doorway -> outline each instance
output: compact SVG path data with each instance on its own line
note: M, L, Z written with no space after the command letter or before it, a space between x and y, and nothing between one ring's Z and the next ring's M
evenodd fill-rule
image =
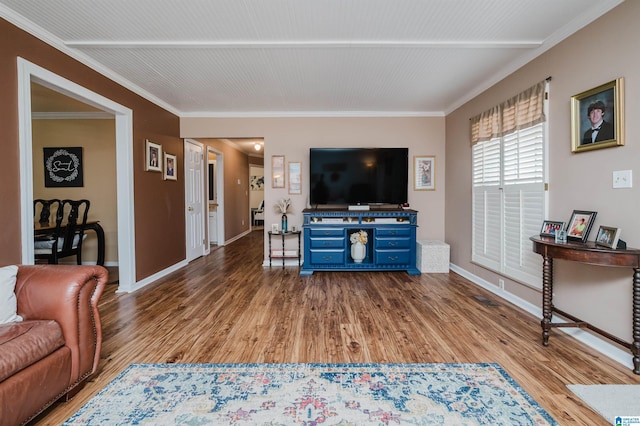
M34 232L32 223L33 211L33 160L31 86L32 82L94 107L113 116L115 120L116 172L117 204L119 285L118 292L134 291L136 286L135 273L134 209L133 190L133 164L132 141L133 127L131 110L28 61L18 57L18 88L20 156L20 187L22 219L21 226L22 264L34 264L34 251L33 242Z
M208 207L209 221L208 225L209 235L209 250L213 246L223 246L225 242L224 222L225 218L224 213L224 157L223 153L207 145L207 152L206 156L208 161L207 176Z

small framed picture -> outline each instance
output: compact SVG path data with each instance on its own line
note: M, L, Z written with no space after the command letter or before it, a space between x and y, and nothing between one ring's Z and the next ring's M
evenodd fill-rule
M615 248L617 247L621 231L621 229L619 228L604 226L600 226L595 240L596 244L610 248Z
M301 178L301 162L289 162L289 172L288 176L289 180L289 187L288 194L301 194L302 192L301 183L302 185Z
M571 97L571 136L572 152L577 152L624 145L624 101L623 78L620 78Z
M161 145L152 142L147 139L145 142L145 171L153 171L162 172L162 166L161 162L162 154L162 149Z
M177 156L165 153L164 156L164 180L177 180Z
M435 156L414 156L414 190L435 190Z
M565 229L566 222L553 221L549 221L545 220L543 223L540 233L540 236L555 237L556 233Z
M272 155L272 188L285 188L285 155Z
M567 238L570 240L585 242L588 238L590 231L595 219L597 212L591 211L574 210L568 223L567 232Z
M276 223L275 223L271 225L271 230L272 234L278 234L279 232L279 225Z

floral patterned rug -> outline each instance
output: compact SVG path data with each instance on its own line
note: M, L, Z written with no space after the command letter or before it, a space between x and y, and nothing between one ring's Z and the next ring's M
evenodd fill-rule
M558 425L498 364L481 364L132 364L67 421L65 425L121 425L142 424L167 425L362 425Z

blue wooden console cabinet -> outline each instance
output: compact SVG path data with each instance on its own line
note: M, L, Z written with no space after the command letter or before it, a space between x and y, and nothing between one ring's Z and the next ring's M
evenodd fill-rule
M305 209L303 213L304 217L303 229L304 239L304 263L299 275L311 275L315 271L380 271L405 270L412 275L421 274L416 265L416 245L417 211L403 209L358 211L338 210ZM360 263L355 263L351 257L350 235L361 230L367 231L368 241L366 248L366 258Z

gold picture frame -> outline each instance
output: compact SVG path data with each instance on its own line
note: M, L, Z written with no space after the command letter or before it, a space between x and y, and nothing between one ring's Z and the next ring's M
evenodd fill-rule
M435 156L414 156L414 190L424 190L426 191L435 190Z
M272 155L272 188L285 188L285 155Z
M571 148L574 153L624 145L624 78L619 78L571 97Z

